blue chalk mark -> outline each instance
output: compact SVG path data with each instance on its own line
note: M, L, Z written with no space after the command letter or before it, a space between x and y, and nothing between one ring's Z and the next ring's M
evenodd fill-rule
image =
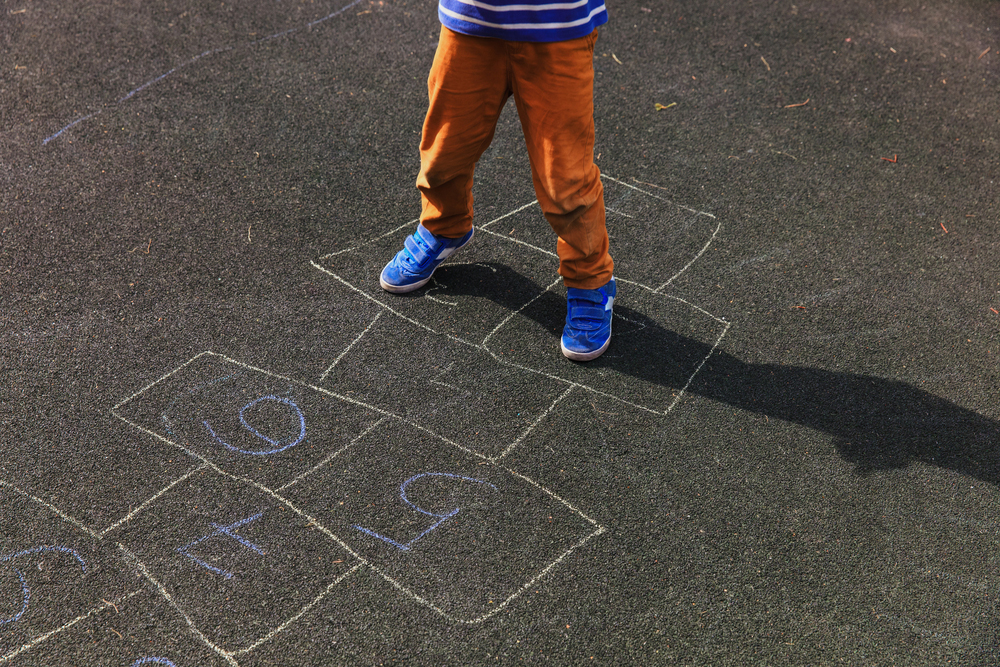
M406 489L409 484L423 477L434 476L446 477L463 481L478 483L488 486L495 490L499 490L496 486L483 480L449 473L428 472L416 475L403 482L400 487L400 498L408 505L418 512L440 519L430 527L405 544L396 541L390 538L358 525L351 526L359 531L388 543L403 551L409 551L412 545L446 521L459 513L460 508L456 508L444 514L435 513L421 508L413 503L407 498Z
M83 572L86 573L86 564L83 558L74 550L68 547L44 545L28 549L12 554L0 556L0 563L11 561L22 556L40 553L64 553L72 555L80 564Z
M41 144L45 145L62 134L67 130L82 122L88 120L101 112L97 111L74 121L64 127L57 132L43 140Z
M206 51L173 68L167 72L152 79L132 90L116 101L117 105L125 102L140 92L185 67L207 56L233 50L239 47L224 47ZM251 46L296 32L305 28L309 28L335 17L360 3L362 0L353 0L352 2L324 17L311 22L306 25L282 31L261 39L247 43ZM101 112L97 111L87 116L82 117L67 125L54 134L44 139L41 144L45 145L62 134L67 130L80 123L87 120Z
M150 664L166 665L170 667L177 667L174 662L166 658L160 657L144 657L137 660L130 665L130 667L138 667L139 665Z
M23 598L21 609L13 615L5 619L0 619L0 625L4 625L8 623L15 622L27 611L30 599L30 590L28 586L23 572L15 569L14 571L20 580Z
M259 546L236 534L234 530L250 523L260 518L263 512L225 526L221 526L215 523L211 524L215 531L175 550L180 554L192 560L206 569L227 579L233 578L233 573L224 569L214 566L187 552L189 549L206 540L223 535L231 538L247 548L263 556L266 552Z
M360 3L362 0L354 0L354 1L338 10L322 18L309 23L308 23L306 27L311 28L316 25L335 17Z
M239 410L239 418L242 425L253 434L271 445L273 449L261 450L245 450L234 446L225 441L216 434L206 419L203 423L212 438L229 450L248 455L268 455L279 453L297 445L304 440L306 431L305 420L303 412L291 399L269 395L258 398L244 406ZM299 435L293 441L286 443L274 440L262 434L247 422L244 415L248 409L263 401L272 401L288 405L295 411L299 421Z
M158 82L179 70L197 61L206 56L226 51L232 50L233 46L224 48L209 50L204 52L173 68L164 74L160 75L141 85L131 91L123 97L117 100L119 104L126 101L136 94L148 87Z
M0 563L10 562L21 557L35 554L50 553L62 553L72 555L79 563L83 572L86 573L86 563L79 553L69 547L42 545L10 554L0 556ZM23 598L20 611L5 619L0 619L0 626L14 622L21 618L28 608L30 600L30 589L22 571L15 569L13 570L20 580Z

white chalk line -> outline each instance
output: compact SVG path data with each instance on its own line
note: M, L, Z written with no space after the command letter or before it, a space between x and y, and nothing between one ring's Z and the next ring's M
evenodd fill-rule
M301 26L285 30L257 40L239 45L207 50L200 54L189 59L166 72L155 77L138 86L116 101L116 105L125 102L143 90L164 79L176 72L200 60L205 57L254 45L309 28L332 18L342 13L361 2L361 0L353 0L352 2L324 17ZM85 116L78 118L42 141L43 146L58 137L71 128L101 113L105 109L100 109Z
M446 374L451 370L455 363L454 360L448 364L449 365L439 373L435 377L428 381L431 384L435 384L449 388L459 392L459 387L454 385L439 381L438 378L440 378Z
M514 215L538 203L537 198L535 200L516 209L500 216L479 227L480 230L486 230L489 226Z
M499 238L517 244L522 245L544 254L558 259L557 253L547 250L541 248L516 238L489 230L480 230Z
M711 236L698 253L681 269L673 276L655 290L658 293L667 287L677 278L685 272L689 268L704 254L715 239L723 224L719 221Z
M670 413L679 399L679 393L664 410L658 410L629 401L623 398L542 370L530 367L511 361L500 356L485 345L486 341L518 313L543 295L559 282L561 278L557 279L547 288L516 311L507 316L504 321L489 334L481 346L452 335L442 333L397 311L373 297L336 274L310 260L314 267L333 277L348 288L404 320L435 335L441 335L478 350L484 351L501 364L543 376L552 380L575 387L617 401L634 408L653 414L664 416ZM727 330L730 323L720 319L680 298L665 294L660 295L686 304L721 323ZM483 458L490 458L472 450L456 445ZM424 428L415 423L395 417L418 428ZM697 371L688 379L685 388L689 385ZM641 285L640 286L655 293L651 288ZM716 347L721 338L716 341ZM704 359L698 368L704 364ZM711 355L711 351L705 358Z
M112 408L113 412L117 410L126 403L144 393L152 387L175 374L208 352L203 352L198 354L189 360L156 380L155 380L121 401Z
M490 338L494 335L508 323L512 319L533 303L544 296L554 287L563 280L560 276L543 290L515 311L513 311L496 326L483 340L480 344L480 347L488 351L487 344Z
M605 212L631 219L633 219L636 217L634 215L628 214L609 207L605 206Z
M339 449L329 455L316 465L285 484L277 488L276 491L282 491L296 484L315 472L326 466L330 461L338 456L385 422L390 418L385 416L372 424L348 443Z
M99 534L79 520L67 514L54 505L4 480L0 480L0 487L8 488L53 512L66 522L83 531L90 536L99 540L100 538Z
M727 322L712 348L706 356L701 361L682 389L677 394L674 400L664 412L670 413L684 395L696 376L707 361L715 351L730 327L730 323Z
M697 210L680 204L628 183L602 173L601 177L608 180L642 193L654 198L695 214L702 215L715 219L716 215L702 211Z
M379 311L373 320L340 354L333 362L320 376L320 381L324 380L326 377L348 352L365 336L378 321L382 315L384 311Z
M485 455L460 445L424 426L389 411L337 393L330 390L240 362L221 354L208 351L203 351L174 371L164 376L169 377L182 368L201 356L209 355L223 360L228 363L256 372L313 390L342 401L365 409L385 417L391 418L427 433L432 436L469 454L485 460ZM135 423L119 414L114 408L111 413L131 426L178 448L194 458L210 465L214 465L208 458L141 425ZM140 392L125 400L133 400Z
M20 647L0 657L0 663L6 662L20 654L33 648L51 637L68 629L74 625L108 608L112 608L145 591L139 589L112 601L102 601L102 603L83 614L69 621L60 627L38 636L34 638Z
M319 270L329 275L353 291L400 318L433 334L444 336L458 342L476 348L480 347L475 344L448 333L439 332L432 328L409 317L394 309L385 303L380 301L371 295L345 280L335 273L318 264L314 261L310 260L310 264Z
M148 581L154 585L161 595L175 610L183 619L190 631L211 649L217 653L232 666L239 667L238 663L230 652L215 644L203 634L161 583L151 574L143 562L123 545L118 543L119 548L126 560L131 562Z
M387 232L349 248L329 253L318 258L318 259L323 260L342 254L353 251L360 248L374 243L381 239L394 234L401 230L419 222L419 218L407 222Z
M454 622L472 624L481 622L503 609L516 597L529 588L574 550L595 535L604 532L604 528L571 504L536 482L504 466L499 466L485 457L428 430L390 413L382 412L386 415L379 423L389 418L393 418L427 432L440 440L465 452L483 459L514 476L529 483L559 502L593 526L597 526L597 531L587 536L543 569L526 584L516 591L495 609L486 614L471 620L457 617L448 613L401 584L381 569L363 557L314 517L299 508L272 489L254 480L227 472L203 457L199 457L206 465L219 475L256 488L283 504L337 544L361 564L371 569L408 596ZM203 635L161 584L149 575L141 561L119 544L120 548L135 559L149 580L154 583L170 604L175 607L199 638L234 664L233 656L251 650L250 648L229 652L214 645ZM212 352L202 352L198 357L208 354L222 358L233 364L292 382L297 382L289 378L247 365ZM327 459L331 459L359 441L360 436ZM124 421L145 432L149 431L119 416ZM281 627L284 627L302 615L304 609ZM317 387L310 387L336 397L333 393ZM171 442L157 433L151 433L162 440ZM355 566L350 572L357 570L359 566ZM307 605L315 605L318 599Z
M572 546L566 551L522 586L522 587L502 602L494 609L484 615L472 620L463 622L470 625L480 623L501 611L512 603L515 599L535 585L556 566L558 565L573 552L584 545L592 538L605 532L605 528L600 527Z
M173 481L136 507L123 517L103 530L97 535L100 540L108 533L114 530L131 519L167 492L176 485L184 481L194 474L206 468L207 464L203 462L199 465L195 466L186 473Z
M247 647L233 651L233 655L242 655L251 652L263 644L269 641L278 634L283 631L314 607L325 597L332 591L335 586L339 584L350 575L362 567L361 562L348 570L337 578L322 592L311 602L302 608L299 612L266 635Z
M513 443L506 448L503 452L496 456L491 458L490 461L495 463L506 456L517 447L518 447L525 438L534 430L536 426L550 414L552 410L577 387L572 385L553 401L553 402L542 414L519 435Z
M508 467L501 464L496 464L501 468L510 474L523 480L534 486L565 506L573 512L592 525L598 528L600 533L604 531L604 527L597 523L598 522L587 515L570 503L550 490L524 475Z

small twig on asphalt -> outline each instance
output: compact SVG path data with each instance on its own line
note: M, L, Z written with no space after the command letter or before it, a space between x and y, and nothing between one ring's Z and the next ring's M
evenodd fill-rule
M669 189L655 184L642 181L634 177L633 176L633 181L634 181L641 184L646 185L663 190L667 190Z
M792 108L801 107L806 105L811 101L808 98L805 102L793 104L786 105L782 108Z
M948 230L943 223L939 223L942 228L946 234L949 233Z
M762 55L760 58L767 68L767 71L771 71L771 69L769 65Z
M151 241L151 237L148 241L146 250L142 253L147 255L150 253ZM127 252L132 253L141 248L141 243L140 245L133 248L133 249Z
M976 60L981 59L989 52L992 47L988 47L982 53L981 52Z
M889 159L891 158L881 157L880 159L888 162L895 163L897 162L898 155L894 154L893 158Z

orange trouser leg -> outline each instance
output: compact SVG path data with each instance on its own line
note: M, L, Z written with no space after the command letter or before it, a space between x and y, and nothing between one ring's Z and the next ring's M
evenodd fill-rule
M442 27L439 43L428 79L429 103L420 146L421 168L417 181L422 200L421 222L432 233L452 238L461 237L472 228L473 209L472 186L475 165L493 139L496 123L507 99L510 95L504 42L500 40L472 37L454 32Z
M595 134L593 114L593 53L597 35L596 29L591 35L573 40L549 43L513 43L511 63L514 95L532 167L533 182L543 213L558 236L557 249L560 260L560 273L568 287L594 289L607 283L613 275L613 262L610 255L600 171L593 161Z
M542 211L558 237L559 272L567 286L590 289L602 286L611 278L614 266L609 253L600 173L593 161L594 132L593 111L593 52L597 31L587 37L563 42L545 43L514 42L466 36L443 28L428 82L430 101L421 144L421 170L417 180L423 203L421 221L430 232L452 238L464 235L472 226L473 204L471 190L475 164L492 140L497 120L507 98L514 94L531 161L533 182Z

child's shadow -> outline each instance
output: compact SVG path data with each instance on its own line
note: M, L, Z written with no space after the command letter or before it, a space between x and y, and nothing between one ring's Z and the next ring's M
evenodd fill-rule
M839 453L865 473L882 469L903 468L913 460L949 469L1000 486L1000 423L902 382L875 377L803 367L747 363L716 348L687 387L687 391L749 411L813 428L832 435ZM686 386L692 369L713 350L709 344L665 329L647 316L626 306L629 292L620 290L621 300L615 304L614 334L607 354L583 365L587 369L607 369L676 390ZM565 299L501 264L472 264L441 267L441 278L452 295L466 294L487 298L538 323L555 339L561 334L565 315Z

